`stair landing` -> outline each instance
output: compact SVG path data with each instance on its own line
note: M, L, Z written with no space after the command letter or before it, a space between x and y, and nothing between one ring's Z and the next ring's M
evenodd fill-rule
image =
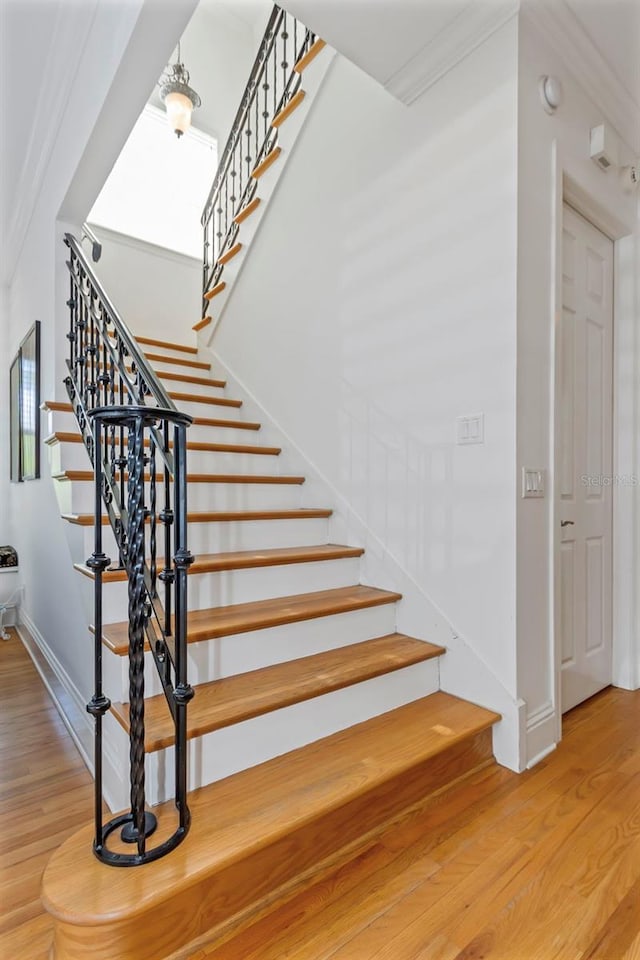
M48 863L43 880L43 903L55 919L54 960L155 960L214 935L230 923L262 914L276 898L291 895L365 846L392 821L463 775L491 761L491 726L500 719L497 714L440 692L195 791L189 796L193 827L182 845L162 860L131 870L109 868L98 862L91 853L92 828L84 828L63 844ZM175 827L175 811L170 803L155 808L161 824L152 842L156 844Z

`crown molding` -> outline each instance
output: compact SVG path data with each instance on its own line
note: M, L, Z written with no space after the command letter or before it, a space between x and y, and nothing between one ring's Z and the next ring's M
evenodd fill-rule
M617 131L634 153L640 151L640 90L635 98L627 89L589 36L577 17L563 0L525 0L520 9L524 19L534 25L561 59L566 68L607 120Z
M407 105L413 102L505 24L517 13L520 5L519 0L501 0L497 2L479 3L474 0L402 67L386 81L385 86L390 93Z
M95 16L95 4L88 4L84 11L74 8L71 15L69 6L63 2L58 7L52 29L48 54L42 68L43 80L33 115L28 144L22 163L20 177L15 190L13 205L7 216L8 227L5 239L5 254L1 277L6 284L11 282L42 187L45 176L74 84L80 59Z

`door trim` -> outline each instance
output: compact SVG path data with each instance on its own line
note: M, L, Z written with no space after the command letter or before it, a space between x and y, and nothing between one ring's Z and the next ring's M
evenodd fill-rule
M549 511L550 532L549 541L551 554L549 568L551 658L553 666L551 694L556 743L562 739L560 612L559 603L559 545L558 472L556 467L559 462L556 407L559 394L558 346L559 325L562 309L562 250L563 206L565 202L614 242L613 292L613 474L640 468L637 457L629 456L623 441L621 414L633 409L632 432L636 433L640 427L640 407L634 397L633 378L620 378L619 329L625 321L633 320L632 292L622 290L619 266L620 241L630 236L629 226L616 218L607 207L580 186L564 164L559 143L555 140L553 146L554 177L552 259L551 349L552 353L550 448L553 483L553 502ZM635 516L632 535L633 543L629 544L629 523L620 502L620 490L613 488L612 552L613 684L629 689L640 688L640 633L637 622L640 611L640 600L636 600L634 586L640 565L638 553L639 516ZM624 448L626 457L622 463L621 452Z

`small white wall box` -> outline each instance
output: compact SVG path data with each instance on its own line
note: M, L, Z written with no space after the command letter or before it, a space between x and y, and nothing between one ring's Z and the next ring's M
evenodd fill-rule
M522 498L543 498L545 495L545 471L534 468L529 468L523 467L522 472Z
M590 156L599 167L606 171L611 167L618 168L619 143L617 135L609 125L603 123L598 126L591 129L590 134Z
M484 442L484 414L477 414L479 415L459 417L456 420L456 444L478 444Z

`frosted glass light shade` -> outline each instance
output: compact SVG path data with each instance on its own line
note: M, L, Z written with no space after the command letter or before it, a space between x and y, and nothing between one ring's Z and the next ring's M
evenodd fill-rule
M193 108L193 103L185 94L178 92L172 92L167 94L164 101L168 119L171 127L179 138L190 128Z

